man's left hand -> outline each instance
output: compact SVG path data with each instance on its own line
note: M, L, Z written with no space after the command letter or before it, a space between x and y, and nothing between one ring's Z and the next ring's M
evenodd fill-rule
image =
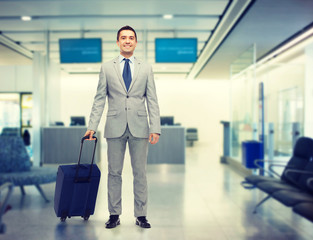
M155 133L151 133L149 136L149 142L152 144L156 144L159 140L159 134Z

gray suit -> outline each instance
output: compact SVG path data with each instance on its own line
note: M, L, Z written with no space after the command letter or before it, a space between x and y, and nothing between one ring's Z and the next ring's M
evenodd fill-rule
M119 57L103 64L102 64L100 73L98 86L91 113L88 128L90 130L96 131L103 113L106 100L108 97L108 110L105 127L104 136L107 140L108 146L108 161L109 165L108 180L108 189L109 211L111 215L121 215L121 186L122 180L121 176L123 167L124 155L126 147L128 141L134 178L135 216L146 216L147 206L147 193L146 166L148 147L148 141L149 133L160 133L160 116L152 68L150 65L135 58L133 79L127 93L124 81L121 74L119 62Z

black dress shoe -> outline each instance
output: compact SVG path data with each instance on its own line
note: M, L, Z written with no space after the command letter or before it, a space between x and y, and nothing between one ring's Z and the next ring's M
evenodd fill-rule
M119 215L110 215L110 217L108 221L109 222L104 223L106 224L106 228L111 229L111 228L115 228L118 225L120 225L120 222Z
M149 222L148 221L145 216L140 216L142 217L137 217L136 221L136 225L137 225L143 228L151 228L151 226Z

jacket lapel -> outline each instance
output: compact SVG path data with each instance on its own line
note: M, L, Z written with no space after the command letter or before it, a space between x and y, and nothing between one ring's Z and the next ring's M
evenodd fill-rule
M119 80L124 90L127 92L126 88L125 83L121 74L120 68L119 57L115 58L117 59L114 59L113 63L114 67L115 70Z

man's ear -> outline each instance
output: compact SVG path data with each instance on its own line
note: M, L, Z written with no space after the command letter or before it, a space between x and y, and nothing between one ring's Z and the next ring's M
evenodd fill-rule
M116 42L118 46L119 48L120 46L120 45L119 41L116 41Z

